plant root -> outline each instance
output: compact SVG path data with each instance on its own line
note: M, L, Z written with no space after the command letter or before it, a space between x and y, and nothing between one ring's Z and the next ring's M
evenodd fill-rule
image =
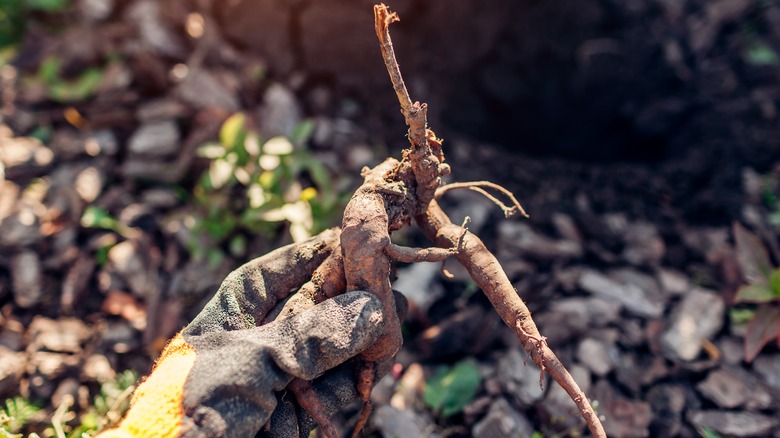
M370 397L374 385L376 365L376 362L365 362L359 370L357 388L360 398L363 403L359 419L352 433L352 438L356 438L359 437L366 424L373 409L372 403Z
M520 203L515 197L511 191L498 184L487 181L477 181L473 182L461 182L451 183L440 187L436 190L435 195L436 200L440 199L443 195L449 191L457 189L469 189L481 194L501 208L507 218L519 212L524 217L528 218L529 216ZM510 199L513 205L510 207L483 189L483 187L491 188L500 192Z
M295 378L289 383L287 387L294 395L299 405L309 413L314 421L317 423L322 434L327 438L339 438L340 434L328 415L326 413L325 408L319 398L314 391L310 381Z
M515 333L526 351L539 368L549 373L552 377L567 393L575 403L594 437L602 438L606 437L602 424L582 391L572 377L541 336L528 308L519 296L496 259L477 236L468 232L456 257L487 296L502 319ZM425 235L439 247L452 247L458 244L463 229L452 223L444 211L433 200L425 214L419 215L415 218Z
M461 227L453 224L435 200L451 189L466 188L481 193L497 204L507 216L516 213L527 214L512 193L497 184L484 181L450 184L441 188L441 177L449 174L451 169L444 161L442 142L427 126L427 105L411 101L395 57L388 25L400 19L384 5L375 5L374 10L375 26L383 57L407 125L411 148L403 151L402 161L390 158L372 169L365 169L360 173L365 179L346 207L344 213L338 255L328 257L312 278L299 292L303 297L289 306L287 314L294 313L323 299L346 291L363 290L374 294L382 302L385 319L385 332L376 342L358 356L357 389L364 406L352 436L357 437L367 423L371 410L370 396L376 376L377 363L393 358L403 342L396 304L389 280L391 262L443 261L454 255L485 293L502 319L517 335L527 353L542 371L549 373L574 401L594 437L606 437L603 427L584 394L540 334L527 307L519 296L496 259L478 237L468 231L466 227L468 217ZM296 379L289 385L302 407L310 413L325 434L336 433L330 419L321 414L321 404L309 384ZM406 248L391 243L390 233L410 224L413 217L425 234L437 248ZM497 190L512 201L509 207L484 189Z

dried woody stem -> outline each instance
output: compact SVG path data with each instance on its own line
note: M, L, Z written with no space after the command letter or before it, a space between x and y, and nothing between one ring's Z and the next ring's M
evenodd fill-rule
M417 181L418 205L415 219L427 237L443 248L457 248L456 257L487 296L505 323L515 332L526 351L542 371L547 371L553 378L569 395L575 403L594 437L606 437L603 427L588 400L561 362L549 348L544 337L540 334L528 308L519 296L496 259L477 236L452 223L449 218L434 199L432 192L420 196L421 190L435 192L438 187L439 177L421 182L419 176L423 176L426 165L424 151L428 153L428 164L444 162L440 141L426 128L425 111L426 106L417 102L412 104L402 78L394 53L388 27L391 23L399 20L397 15L389 11L385 5L376 5L374 9L375 17L375 29L380 42L384 60L409 128L409 136L412 147L411 161ZM471 187L488 186L471 183ZM414 165L419 156L422 162ZM512 195L512 202L519 205ZM439 189L442 193L449 189ZM445 165L439 163L440 169ZM519 211L524 212L520 206Z

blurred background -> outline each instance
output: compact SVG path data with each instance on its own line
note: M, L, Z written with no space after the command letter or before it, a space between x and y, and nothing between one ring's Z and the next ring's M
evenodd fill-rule
M441 138L456 181L489 180L506 186L522 201L531 219L504 218L501 210L474 193L451 192L441 201L455 223L468 215L534 313L542 333L602 414L609 436L747 437L780 435L780 203L780 141L777 106L780 95L780 4L773 0L498 0L490 1L401 0L387 2L402 20L391 28L397 56L412 98L429 103L429 124ZM401 153L406 129L380 55L373 27L372 2L360 0L189 0L0 0L0 401L0 429L5 435L88 436L120 419L138 376L145 375L167 340L197 314L227 273L247 260L340 223L342 209L360 182L360 169ZM439 264L400 265L393 285L412 301L398 366L374 391L376 411L367 432L372 436L577 437L587 433L569 398L535 368L474 283L452 262L453 280L442 277ZM393 235L397 244L429 245L414 229ZM338 417L342 428L354 426L356 406Z

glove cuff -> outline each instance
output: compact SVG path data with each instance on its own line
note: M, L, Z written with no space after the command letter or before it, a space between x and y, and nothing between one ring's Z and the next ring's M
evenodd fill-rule
M143 436L148 437L171 437L180 436L183 431L183 421L185 417L182 404L185 381L195 361L195 350L181 338L181 334L177 334L168 344L157 361L150 376L144 380L134 392L131 403L131 408L125 418L116 428L108 430L100 434L98 438L123 438Z

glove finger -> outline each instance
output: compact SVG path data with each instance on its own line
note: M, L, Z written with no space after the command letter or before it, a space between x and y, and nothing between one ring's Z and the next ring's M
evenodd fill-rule
M209 436L222 436L229 431L241 431L240 436L249 436L245 432L255 433L268 419L276 407L275 391L281 390L295 377L310 380L361 352L377 339L385 331L381 304L375 295L357 290L328 300L300 314L247 330L210 332L201 336L192 336L184 333L183 338L196 350L196 358L184 386L184 408L189 418L193 419L193 426Z
M314 271L338 244L339 231L331 228L302 243L285 246L249 262L229 274L223 282L215 295L184 331L185 335L196 336L213 331L246 329L258 325L279 300L285 298L293 289L297 289L310 278Z
M382 313L382 304L374 294L362 291L353 291L328 300L295 316L283 319L249 331L263 337L273 355L277 365L291 375L306 380L312 380L328 370L342 363L364 350L373 343L384 333L385 319Z
M355 360L351 360L329 371L312 382L312 386L323 407L325 416L331 417L351 403L359 398L356 379L358 372ZM318 426L309 413L302 409L289 391L285 390L276 394L279 403L268 423L259 433L257 437L288 438L307 438L311 430ZM404 320L408 310L408 303L406 297L400 292L393 290L395 296L396 308L400 321ZM377 381L388 373L395 360L389 360L377 364L375 377Z

